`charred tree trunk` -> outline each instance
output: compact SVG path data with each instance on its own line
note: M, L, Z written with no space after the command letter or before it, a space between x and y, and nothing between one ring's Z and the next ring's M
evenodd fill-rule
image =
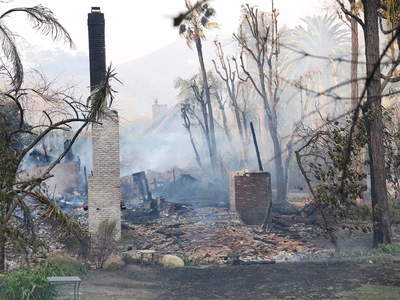
M277 109L280 100L279 93L280 87L279 64L279 54L280 50L279 39L279 34L277 28L277 21L278 13L274 6L274 1L272 1L272 13L267 15L264 13L259 13L258 9L251 7L247 3L244 11L243 22L240 26L238 35L234 34L235 39L238 41L242 49L240 60L241 67L246 77L243 81L249 80L261 98L268 120L268 126L274 149L275 174L277 193L276 202L284 201L287 193L284 178L284 170L282 160L282 155L281 142L278 129ZM244 62L243 55L252 59L257 66L257 72L250 72L247 68L248 64ZM247 43L247 33L244 32L243 25L249 28L255 44L251 46ZM271 17L271 22L265 21Z
M222 80L224 81L226 89L234 109L235 117L236 122L243 150L246 146L245 139L242 124L240 117L240 110L237 99L237 95L240 87L242 87L239 82L236 81L237 76L235 71L232 71L231 62L227 57L225 63L224 53L220 42L214 41L217 49L217 56L219 60L222 71L219 70L214 59L213 62L215 70ZM235 66L234 70L238 70L236 59L232 58L234 62Z
M359 44L358 37L359 39L358 30L358 23L356 19L349 17L350 24L351 30L351 67L350 71L351 71L350 75L351 83L351 109L354 114L359 114L358 83L358 52ZM352 13L356 14L356 10L355 6L356 4L355 0L349 0L351 8L350 8ZM357 159L354 163L355 168L359 173L362 167ZM356 200L362 202L361 198ZM355 126L354 130L356 131L357 127ZM361 157L364 154L360 154Z
M205 92L207 109L208 111L208 118L209 130L211 146L211 155L212 165L214 172L215 176L215 167L217 164L217 149L216 145L215 132L214 119L211 100L209 87L208 83L206 70L205 68L201 41L199 37L195 41L201 71Z
M383 139L382 111L381 100L381 75L380 66L379 43L378 10L378 2L374 0L363 0L365 24L364 34L365 40L366 63L367 77L367 101L363 109L363 113L368 136L371 180L371 193L373 216L372 214L373 224L373 246L376 247L380 244L385 244L392 243L392 238L390 224L386 180L385 159L383 153L385 153Z
M191 114L198 120L199 124L201 127L205 136L209 153L209 155L210 163L213 169L213 172L215 172L215 168L213 158L213 154L210 137L210 133L208 121L207 107L203 97L203 90L200 94L197 84L193 84L192 87L194 91L196 99L200 104L203 118L202 122L199 117L196 114L194 109L191 109ZM189 106L185 106L185 110L189 108Z
M358 22L354 18L350 18L351 34L351 73L350 77L351 81L351 103L352 111L355 111L358 107L358 102L359 104L358 97L358 50L359 46L358 37ZM355 0L349 0L351 7L351 11L354 12Z
M193 150L194 150L196 160L201 169L202 168L200 156L198 152L197 148L195 144L191 130L191 123L189 118L185 109L185 107L182 107L181 110L181 115L184 121L184 126L188 131Z
M260 155L258 146L256 136L254 129L253 124L251 121L250 124L252 134L255 147L259 169L261 171L263 171L263 168Z
M271 138L273 143L274 151L274 156L275 172L276 180L277 194L276 201L279 202L286 200L286 193L287 193L285 184L284 175L284 171L282 157L281 143L277 127L272 120L272 118L268 117L269 130Z
M232 135L231 135L225 110L224 103L222 95L222 91L220 94L217 87L216 79L212 76L210 76L211 81L213 86L215 87L211 90L213 90L213 94L218 104L218 107L220 111L222 118L223 124L223 128L227 139L233 152L235 152L236 151L232 143Z
M284 183L286 191L289 191L289 172L291 160L293 153L292 140L293 142L293 134L291 140L287 143L286 147L287 151L287 156L285 160L284 167Z

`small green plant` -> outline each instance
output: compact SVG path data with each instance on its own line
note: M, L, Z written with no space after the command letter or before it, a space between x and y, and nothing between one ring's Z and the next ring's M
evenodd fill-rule
M101 268L106 260L111 254L115 247L117 242L116 238L117 222L116 220L108 221L110 220L103 220L99 225L97 232L91 237L90 246L87 254L88 258L97 268Z
M200 257L196 257L194 260L195 266L197 267L201 266L200 265L201 258Z
M87 270L84 265L80 262L70 257L63 255L59 255L61 256L56 256L50 259L49 263L54 266L59 266L61 269L64 276L82 276L87 274Z
M358 250L352 250L350 251L341 251L338 253L337 254L338 257L345 258L355 258L364 256L366 253L362 251Z
M56 257L46 262L40 263L35 269L21 268L11 271L4 276L0 277L0 295L2 295L1 299L46 299L47 295L47 277L56 276L82 275L86 274L86 270L80 263L69 257Z
M134 231L130 230L121 233L121 237L119 241L120 246L121 245L126 244L133 244L134 240L133 232Z
M379 245L378 250L383 253L388 254L399 254L400 252L400 246L396 244L392 243L391 244Z
M216 258L216 259L213 260L213 264L216 265L221 265L221 261L220 260Z
M189 266L190 264L190 258L187 254L183 254L179 257L183 260L185 266Z

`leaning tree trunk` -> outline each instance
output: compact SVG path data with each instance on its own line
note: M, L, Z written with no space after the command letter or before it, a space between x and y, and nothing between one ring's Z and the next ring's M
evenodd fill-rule
M375 0L363 0L365 24L364 34L365 38L366 65L367 75L367 104L363 107L363 111L368 137L371 180L371 193L373 216L372 215L373 227L373 246L376 247L380 244L386 244L392 242L389 214L389 209L387 192L385 164L383 134L381 96L381 80L379 46L378 9L378 2Z

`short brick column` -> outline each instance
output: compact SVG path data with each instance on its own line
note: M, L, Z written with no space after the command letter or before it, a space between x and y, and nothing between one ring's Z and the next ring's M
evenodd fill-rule
M271 204L272 199L271 184L271 176L269 172L253 171L234 171L229 174L231 179L230 186L230 209L238 213L243 222L249 225L261 225L263 222L268 208Z

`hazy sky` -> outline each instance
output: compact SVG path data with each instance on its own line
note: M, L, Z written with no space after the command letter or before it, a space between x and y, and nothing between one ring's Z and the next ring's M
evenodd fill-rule
M172 26L172 18L185 11L184 0L123 0L70 0L66 1L52 0L15 0L8 4L1 4L1 14L7 9L14 7L33 6L40 4L50 8L69 32L77 45L77 51L88 53L87 15L91 10L91 6L99 6L104 14L106 23L106 47L107 63L112 61L114 65L134 59L156 50L181 38L178 33L178 29ZM239 0L210 0L210 4L216 9L217 13L216 21L221 24L221 29L208 34L213 39L217 33L230 35L236 31L242 3L248 3L252 5L258 5L263 11L271 11L271 0L255 0L251 1ZM281 25L286 24L290 26L295 26L299 24L299 18L318 13L317 7L322 7L322 0L275 0L275 7L281 12L278 21ZM21 14L21 18L15 17L6 20L12 30L25 38L30 44L42 47L57 47L67 49L61 42L52 45L49 38L43 38L28 29L24 22L25 15Z

